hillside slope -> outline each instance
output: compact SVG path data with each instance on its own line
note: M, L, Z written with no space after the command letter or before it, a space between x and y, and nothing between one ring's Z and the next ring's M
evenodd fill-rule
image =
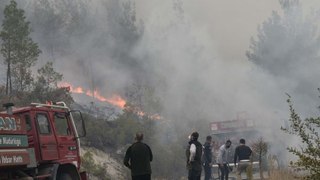
M95 148L89 147L82 147L81 150L81 154L84 155L89 152L92 154L92 158L94 162L95 167L98 167L104 170L105 170L105 179L112 179L110 180L117 179L127 179L128 175L130 175L128 170L127 170L119 159L112 157L112 154L109 154ZM90 180L101 180L102 176L100 173L100 177L97 177L92 174L94 172L88 172Z

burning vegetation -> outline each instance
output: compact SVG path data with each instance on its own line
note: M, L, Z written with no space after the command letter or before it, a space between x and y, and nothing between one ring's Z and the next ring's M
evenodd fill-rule
M77 87L72 86L70 83L64 82L62 82L58 84L58 87L66 88L69 92L77 94L84 94L98 100L99 101L103 102L107 102L119 108L124 109L126 102L120 95L113 95L109 98L107 98L101 95L101 93L97 90L92 90L94 91L89 90L85 90L84 88L79 86Z
M4 65L0 65L0 103L13 102L18 106L28 105L32 102L65 101L68 105L75 104L72 94L81 94L100 102L108 103L122 111L110 122L108 118L96 116L89 111L83 115L88 126L88 136L83 140L83 145L93 147L113 153L120 160L123 154L122 149L133 141L132 135L139 131L144 131L147 141L155 151L154 168L153 176L160 179L179 179L185 177L185 161L184 152L188 134L193 130L200 131L200 139L208 135L216 135L217 141L224 139L217 129L231 130L231 134L242 128L250 128L248 134L238 133L236 138L243 136L258 137L259 133L276 143L269 148L286 155L285 147L293 147L288 150L299 159L290 165L307 170L306 178L313 179L319 178L319 118L304 119L297 115L290 104L291 118L284 130L290 134L297 135L299 140L281 134L279 119L287 119L287 107L282 99L284 90L294 92L294 96L302 99L297 105L304 115L315 114L309 104L319 104L313 95L313 90L318 88L320 39L318 29L318 13L311 13L306 16L299 0L279 0L280 13L275 11L259 26L256 38L252 38L249 49L246 53L247 59L228 59L220 58L215 47L220 42L210 42L212 35L206 33L212 31L206 29L207 25L199 27L202 22L193 22L188 10L182 0L163 1L164 7L157 3L157 10L150 9L137 13L143 5L136 5L135 1L99 0L93 2L63 0L58 3L52 0L42 0L19 1L19 7L15 0L0 0L0 10L8 9L1 16L2 24L0 35L1 41L1 54ZM244 110L256 113L253 123L265 125L258 131L252 131L252 126L234 125L233 121L221 123L218 119L223 119L233 113ZM95 87L91 89L78 86L68 82L75 82L74 73L78 79L95 82ZM293 178L287 172L288 164L283 163L285 169L275 173L274 178ZM125 92L106 96L104 82L109 82L113 92ZM140 20L137 14L145 15L151 12L155 13ZM264 153L260 153L259 161L263 161ZM220 27L217 22L210 22L216 27ZM293 145L305 147L297 150ZM232 48L225 48L228 53ZM251 63L244 63L248 59Z

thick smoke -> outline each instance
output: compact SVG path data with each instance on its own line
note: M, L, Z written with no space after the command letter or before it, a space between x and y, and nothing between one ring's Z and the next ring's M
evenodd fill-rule
M288 107L286 103L286 92L295 97L303 114L316 114L317 82L318 66L317 59L303 63L303 56L293 63L288 59L280 59L285 63L279 64L272 62L262 65L258 63L249 62L244 56L237 58L223 54L228 52L226 45L221 51L221 45L216 39L223 40L224 35L214 34L210 30L209 26L216 26L214 21L207 21L196 22L193 16L197 10L193 9L192 2L186 2L181 0L167 1L150 0L144 3L140 2L111 0L105 1L101 0L93 1L86 0L78 1L63 0L59 1L37 1L19 2L25 9L34 31L33 37L39 44L43 52L39 60L40 64L46 61L54 61L57 70L64 74L65 81L71 82L75 85L98 89L104 96L109 96L115 93L125 95L127 87L136 83L146 84L155 87L156 97L160 97L163 107L162 116L186 131L197 130L196 127L191 127L187 122L205 121L208 126L209 122L235 119L239 112L247 112L257 126L267 127L265 135L274 134L278 135L280 127L288 117ZM277 57L284 52L279 48L269 52L269 57ZM306 27L300 26L299 34L309 33ZM293 46L300 41L287 43L281 47ZM293 48L286 53L302 54ZM294 20L294 13L286 20ZM198 12L199 16L205 16L205 12ZM228 36L224 41L234 41ZM256 33L256 27L251 31ZM240 33L234 28L234 33ZM276 37L273 41L279 41Z

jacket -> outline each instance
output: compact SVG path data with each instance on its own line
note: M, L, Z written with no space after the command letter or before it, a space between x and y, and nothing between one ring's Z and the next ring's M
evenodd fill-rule
M153 157L153 155L151 149L147 144L141 142L137 142L133 144L127 149L124 160L124 165L131 169L131 175L133 176L140 175L151 174L151 167L150 162L152 161Z

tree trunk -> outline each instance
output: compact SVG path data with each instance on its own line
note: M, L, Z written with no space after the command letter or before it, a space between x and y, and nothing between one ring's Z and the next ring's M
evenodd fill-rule
M22 67L19 67L20 75L20 79L19 77L20 80L19 81L20 91L23 91L24 90L23 85L23 79L24 81L23 77L24 79L26 75L24 72Z
M263 172L262 161L262 153L260 150L259 159L259 164L260 178L262 180L264 180Z
M7 96L11 96L12 89L11 74L11 50L10 39L9 42L8 55L7 64L8 62L7 73L6 89L6 94Z
M6 88L6 95L9 96L11 95L12 88L11 77L11 65L10 54L8 60L7 73Z
M9 91L8 92L9 84L9 62L8 64L7 71L6 84L6 95L8 95Z

